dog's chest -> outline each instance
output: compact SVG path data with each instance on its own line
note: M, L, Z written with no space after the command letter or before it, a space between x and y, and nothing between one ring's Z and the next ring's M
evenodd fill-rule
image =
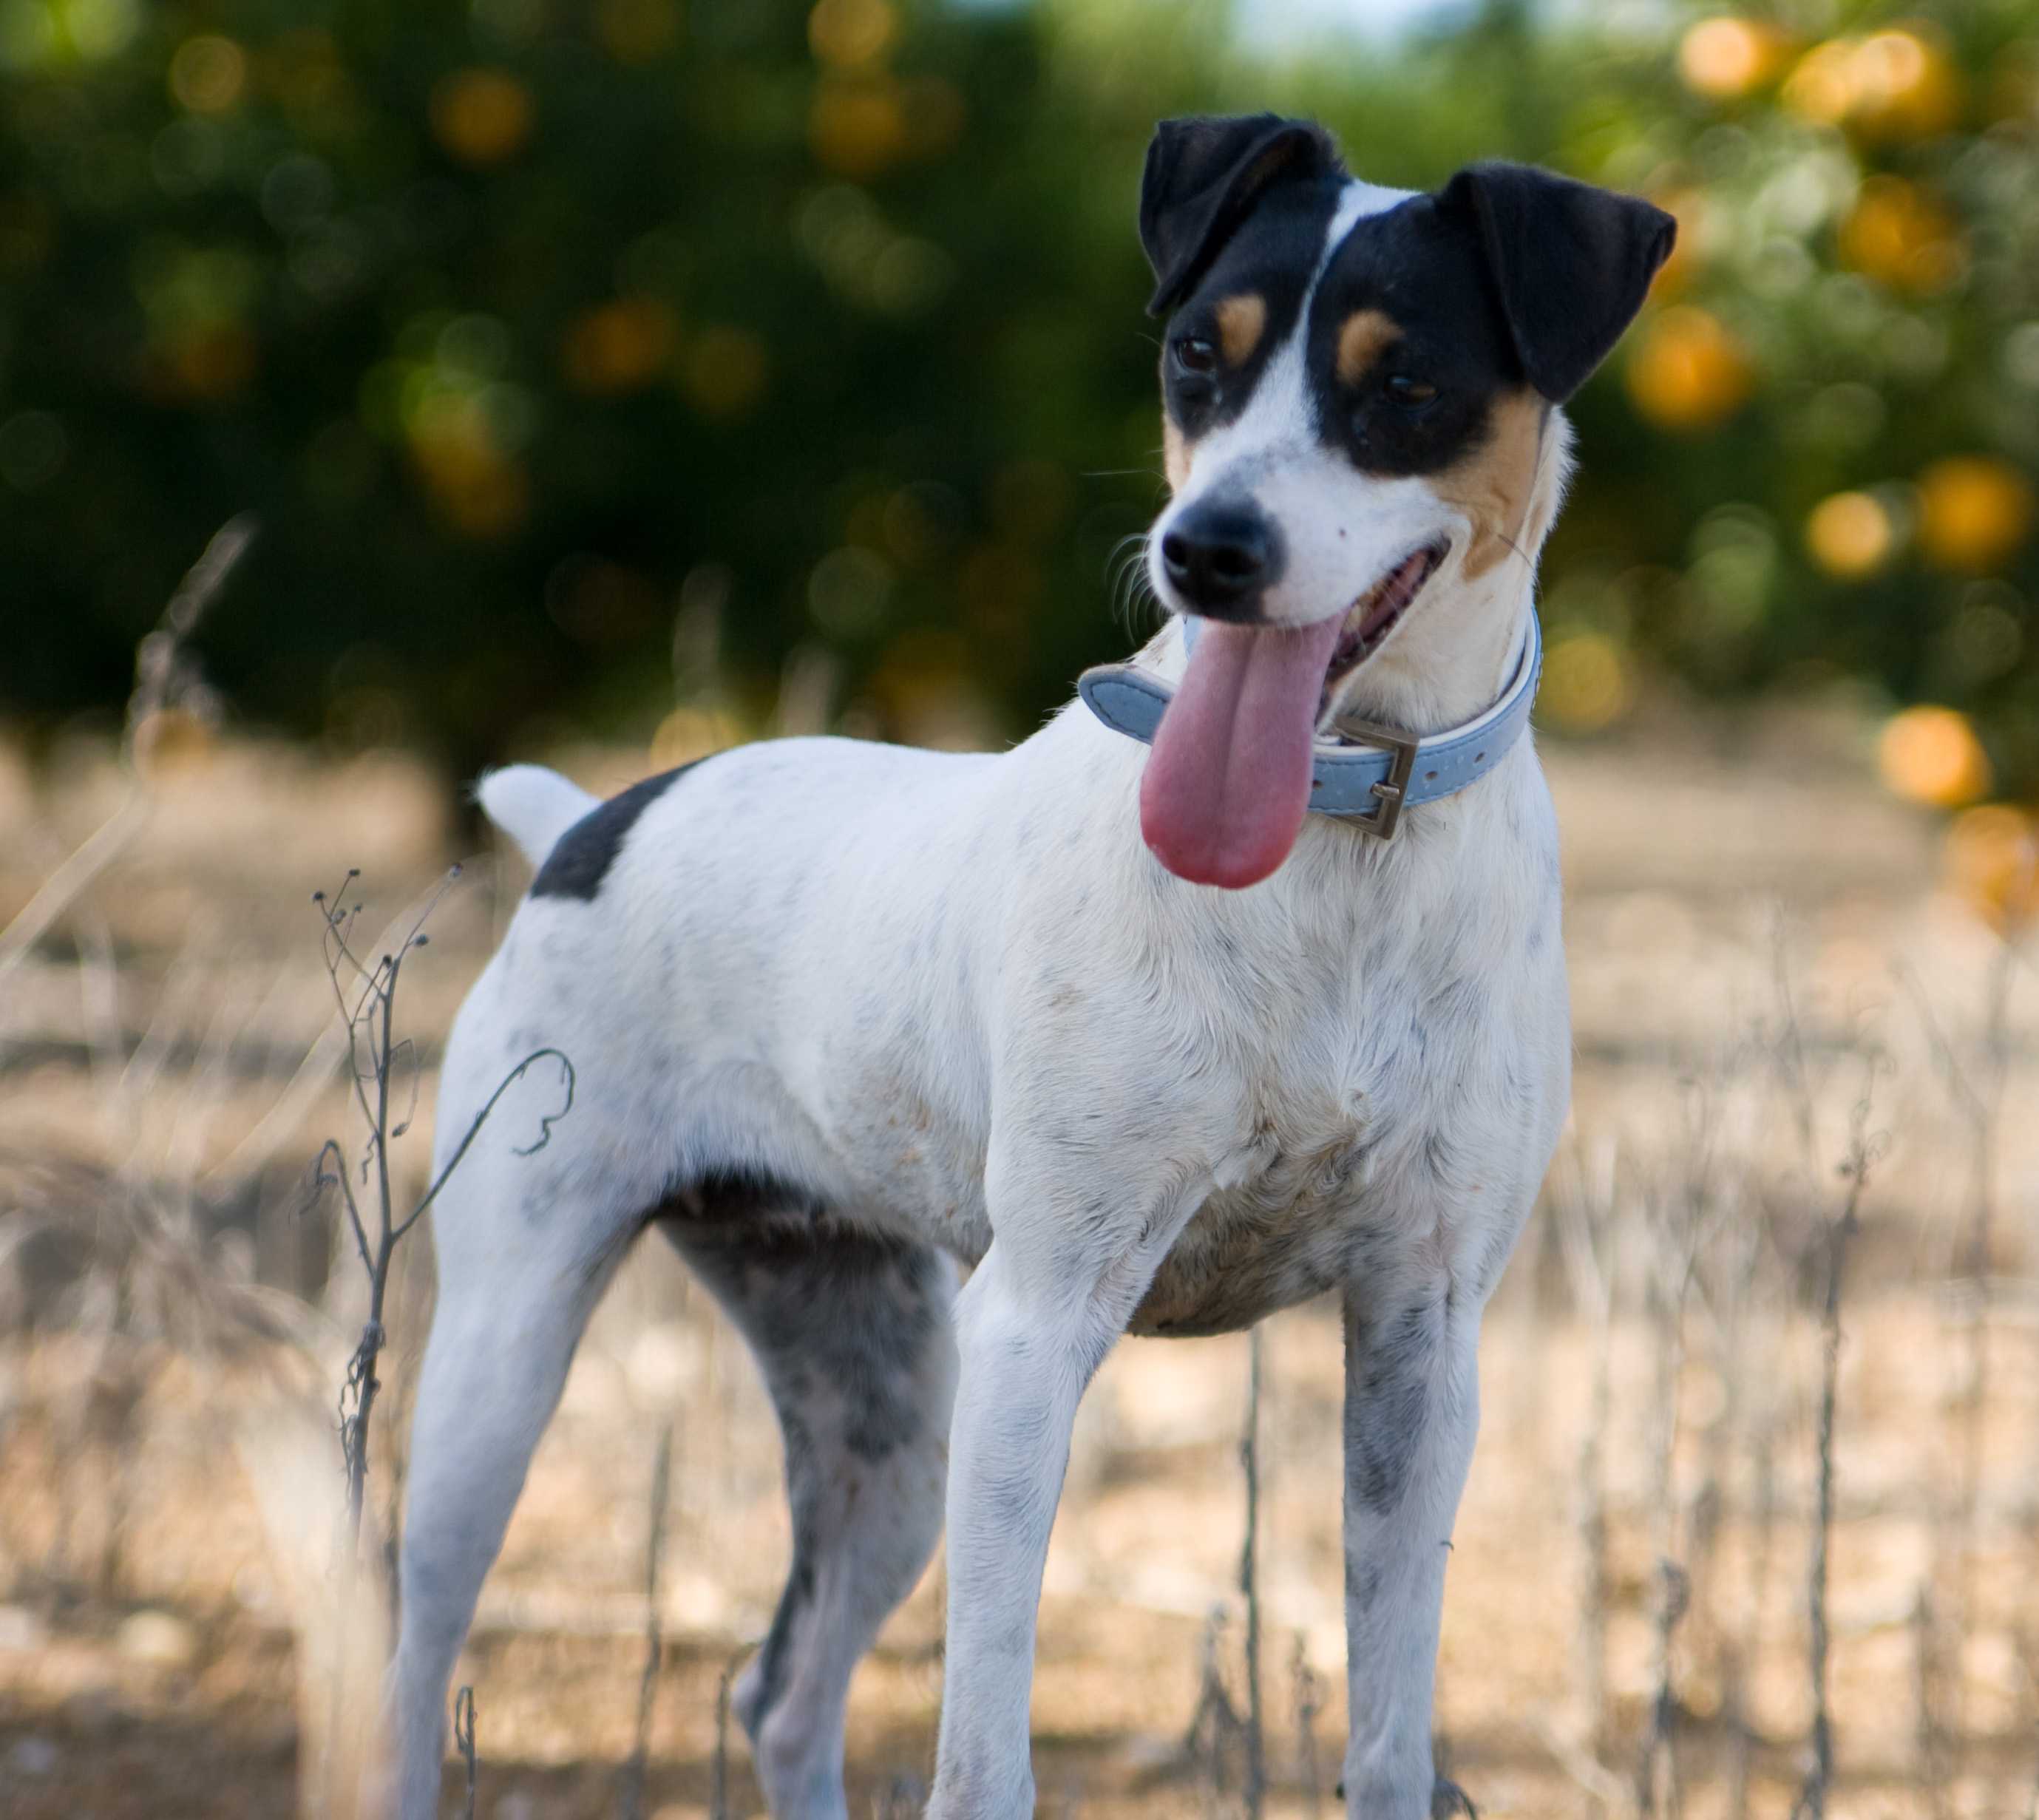
M1483 1294L1507 1255L1547 1162L1566 1096L1563 980L1515 953L1507 969L1490 978L1471 965L1413 963L1383 968L1343 1001L1325 998L1244 1075L1241 1121L1216 1172L1217 1183L1158 1272L1133 1325L1137 1332L1186 1335L1235 1330L1376 1268L1393 1268L1420 1249L1427 1264L1480 1278Z

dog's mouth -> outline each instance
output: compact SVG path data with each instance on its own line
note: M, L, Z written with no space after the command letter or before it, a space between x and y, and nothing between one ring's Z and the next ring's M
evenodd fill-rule
M1341 701L1348 679L1389 640L1445 555L1446 545L1435 542L1406 555L1342 615L1294 628L1206 620L1154 741L1141 784L1141 828L1148 845L1171 873L1191 882L1238 889L1274 873L1294 846L1308 809L1320 724Z
M1325 724L1351 677L1378 652L1410 611L1423 587L1441 565L1449 552L1449 543L1442 539L1413 551L1356 601L1347 612L1327 669L1316 713L1319 733L1337 737Z

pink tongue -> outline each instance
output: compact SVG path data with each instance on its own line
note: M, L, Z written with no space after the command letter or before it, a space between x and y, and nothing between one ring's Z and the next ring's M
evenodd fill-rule
M1294 844L1309 802L1315 722L1324 676L1341 629L1339 616L1299 630L1256 628L1205 621L1187 669L1153 740L1141 790L1142 827L1145 841L1170 871L1188 881L1236 889L1255 883L1278 870Z

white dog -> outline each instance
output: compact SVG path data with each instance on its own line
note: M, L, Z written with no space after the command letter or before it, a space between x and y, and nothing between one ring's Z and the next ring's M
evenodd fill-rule
M1153 585L1174 617L1133 665L1085 678L1084 698L1008 753L959 757L821 738L752 745L597 802L552 773L520 766L485 781L482 803L539 866L529 896L457 1021L439 1110L442 1162L512 1064L544 1045L572 1059L579 1093L541 1149L512 1105L486 1125L435 1210L440 1294L417 1400L393 1701L404 1820L435 1812L449 1674L583 1325L620 1257L653 1224L694 1266L752 1344L783 1427L794 1556L776 1619L734 1697L776 1820L842 1820L845 1702L852 1669L947 1528L950 1609L933 1816L1016 1820L1034 1811L1027 1723L1038 1591L1079 1398L1119 1335L1225 1332L1327 1291L1342 1298L1348 1353L1345 1515L1351 1715L1343 1791L1354 1820L1418 1820L1433 1807L1432 1685L1449 1539L1476 1434L1478 1326L1546 1168L1568 1100L1570 1042L1554 816L1523 722L1535 681L1534 561L1560 502L1570 435L1558 408L1613 346L1671 244L1670 219L1644 203L1517 166L1475 166L1428 195L1352 181L1317 127L1266 116L1164 123L1149 155L1140 228L1158 278L1170 501L1149 539Z

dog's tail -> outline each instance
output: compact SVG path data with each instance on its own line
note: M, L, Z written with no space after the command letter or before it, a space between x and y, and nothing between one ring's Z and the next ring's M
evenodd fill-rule
M600 800L548 768L531 764L518 764L484 773L476 785L476 797L491 821L511 836L533 866L541 866L563 833L598 805Z

